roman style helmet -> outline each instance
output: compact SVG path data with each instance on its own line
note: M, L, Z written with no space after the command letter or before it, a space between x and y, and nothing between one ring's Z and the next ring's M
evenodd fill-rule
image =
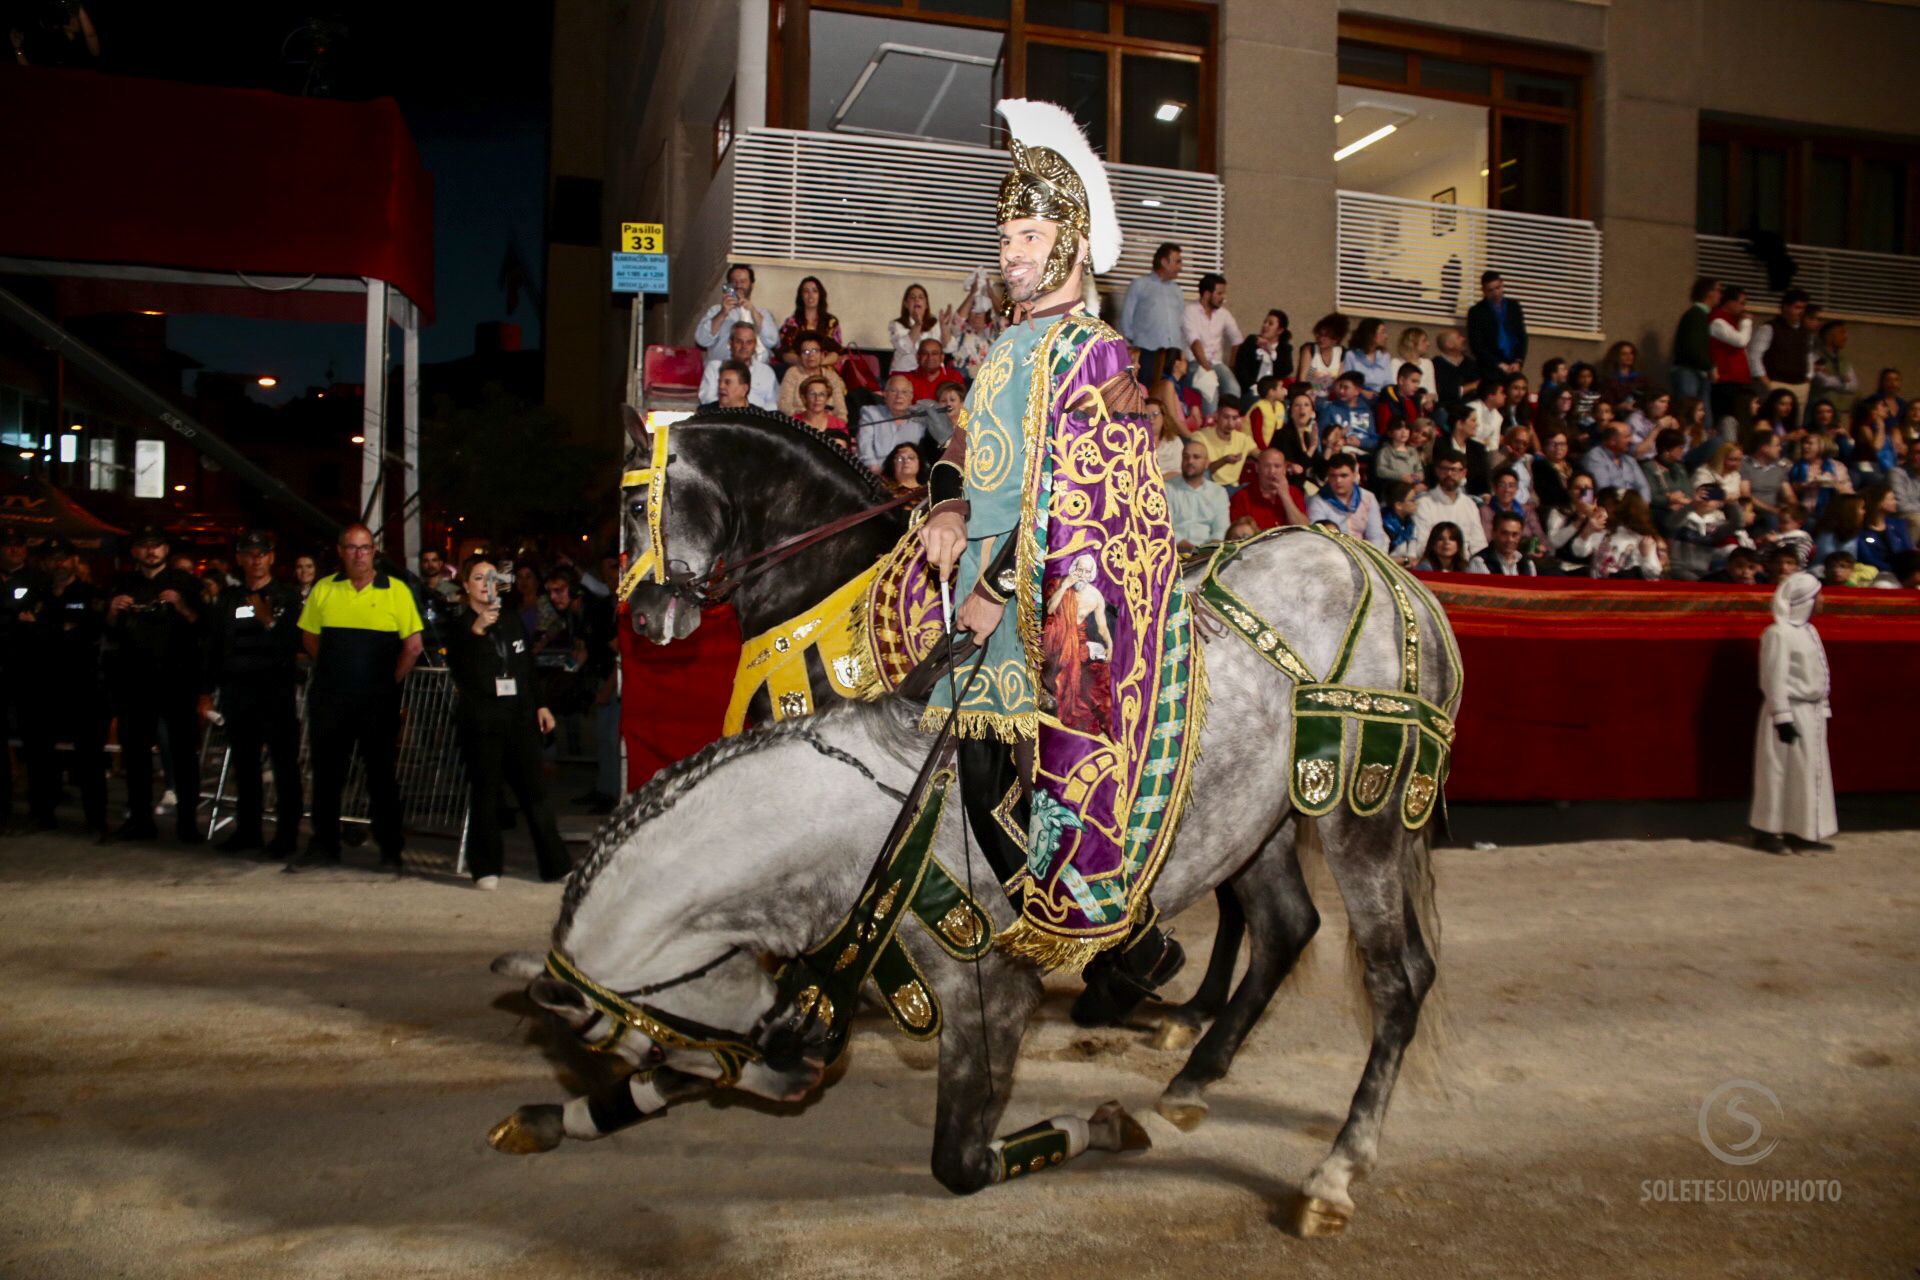
M1013 168L1002 182L997 205L997 222L1029 217L1053 222L1074 235L1060 234L1041 273L1040 292L1049 294L1069 282L1079 238L1087 239L1092 272L1101 273L1113 268L1121 250L1122 234L1106 170L1070 113L1056 104L1028 99L1001 100L995 109L1007 122Z

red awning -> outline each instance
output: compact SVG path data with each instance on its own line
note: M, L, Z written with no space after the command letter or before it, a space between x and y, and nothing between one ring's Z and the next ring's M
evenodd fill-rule
M392 283L432 319L432 186L394 101L342 102L61 69L29 68L0 74L0 118L9 121L6 196L0 199L0 256L282 276L371 277ZM60 309L67 314L110 308L211 310L329 320L363 317L364 297L307 290L273 295L254 290L88 279L63 281Z

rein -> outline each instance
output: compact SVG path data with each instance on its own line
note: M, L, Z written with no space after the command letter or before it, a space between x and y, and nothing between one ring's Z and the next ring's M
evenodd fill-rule
M725 604L740 586L805 550L882 515L920 501L926 492L924 487L912 489L888 501L857 511L790 537L744 557L730 565L719 559L705 575L672 572L664 543L663 515L669 464L674 460L668 449L669 423L652 426L650 466L622 472L621 489L646 488L645 515L651 545L628 566L620 581L617 601L626 601L644 580L667 587L674 596L699 609Z

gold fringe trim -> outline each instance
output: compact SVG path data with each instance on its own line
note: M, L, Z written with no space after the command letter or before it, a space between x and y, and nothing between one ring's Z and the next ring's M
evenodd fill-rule
M1067 937L1040 929L1022 915L996 936L995 945L1007 953L1033 962L1044 972L1066 968L1081 969L1101 952L1122 942L1129 931L1125 926L1116 932L1096 938Z
M856 604L847 631L847 651L860 662L860 679L855 688L844 696L853 701L873 701L892 692L884 680L875 646L870 643L870 625L875 604L874 595L879 579L877 574L868 584L868 589Z
M962 710L954 722L954 735L959 738L972 739L992 738L1009 744L1036 738L1038 713L1014 717L1006 713ZM929 705L923 712L918 726L922 731L936 734L945 728L950 711L947 707Z

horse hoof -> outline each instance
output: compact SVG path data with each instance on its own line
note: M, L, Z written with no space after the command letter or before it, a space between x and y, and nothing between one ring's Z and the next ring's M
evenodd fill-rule
M1203 1102L1186 1102L1174 1101L1164 1096L1156 1102L1156 1110L1166 1119L1184 1132L1192 1132L1207 1118L1209 1107Z
M1351 1211L1330 1202L1303 1194L1296 1197L1291 1207L1288 1225L1292 1233L1302 1238L1325 1238L1341 1236L1345 1233L1351 1217Z
M1113 1145L1101 1144L1103 1149L1125 1152L1150 1150L1152 1146L1151 1137L1143 1126L1117 1101L1110 1101L1096 1110L1088 1123L1092 1129L1110 1128Z
M523 1106L492 1128L488 1135L489 1146L504 1153L518 1155L541 1153L555 1149L564 1138L563 1109L556 1105Z
M1151 1042L1152 1048L1162 1051L1182 1051L1188 1049L1196 1042L1199 1033L1197 1028L1187 1023L1169 1018L1162 1021L1154 1033Z

